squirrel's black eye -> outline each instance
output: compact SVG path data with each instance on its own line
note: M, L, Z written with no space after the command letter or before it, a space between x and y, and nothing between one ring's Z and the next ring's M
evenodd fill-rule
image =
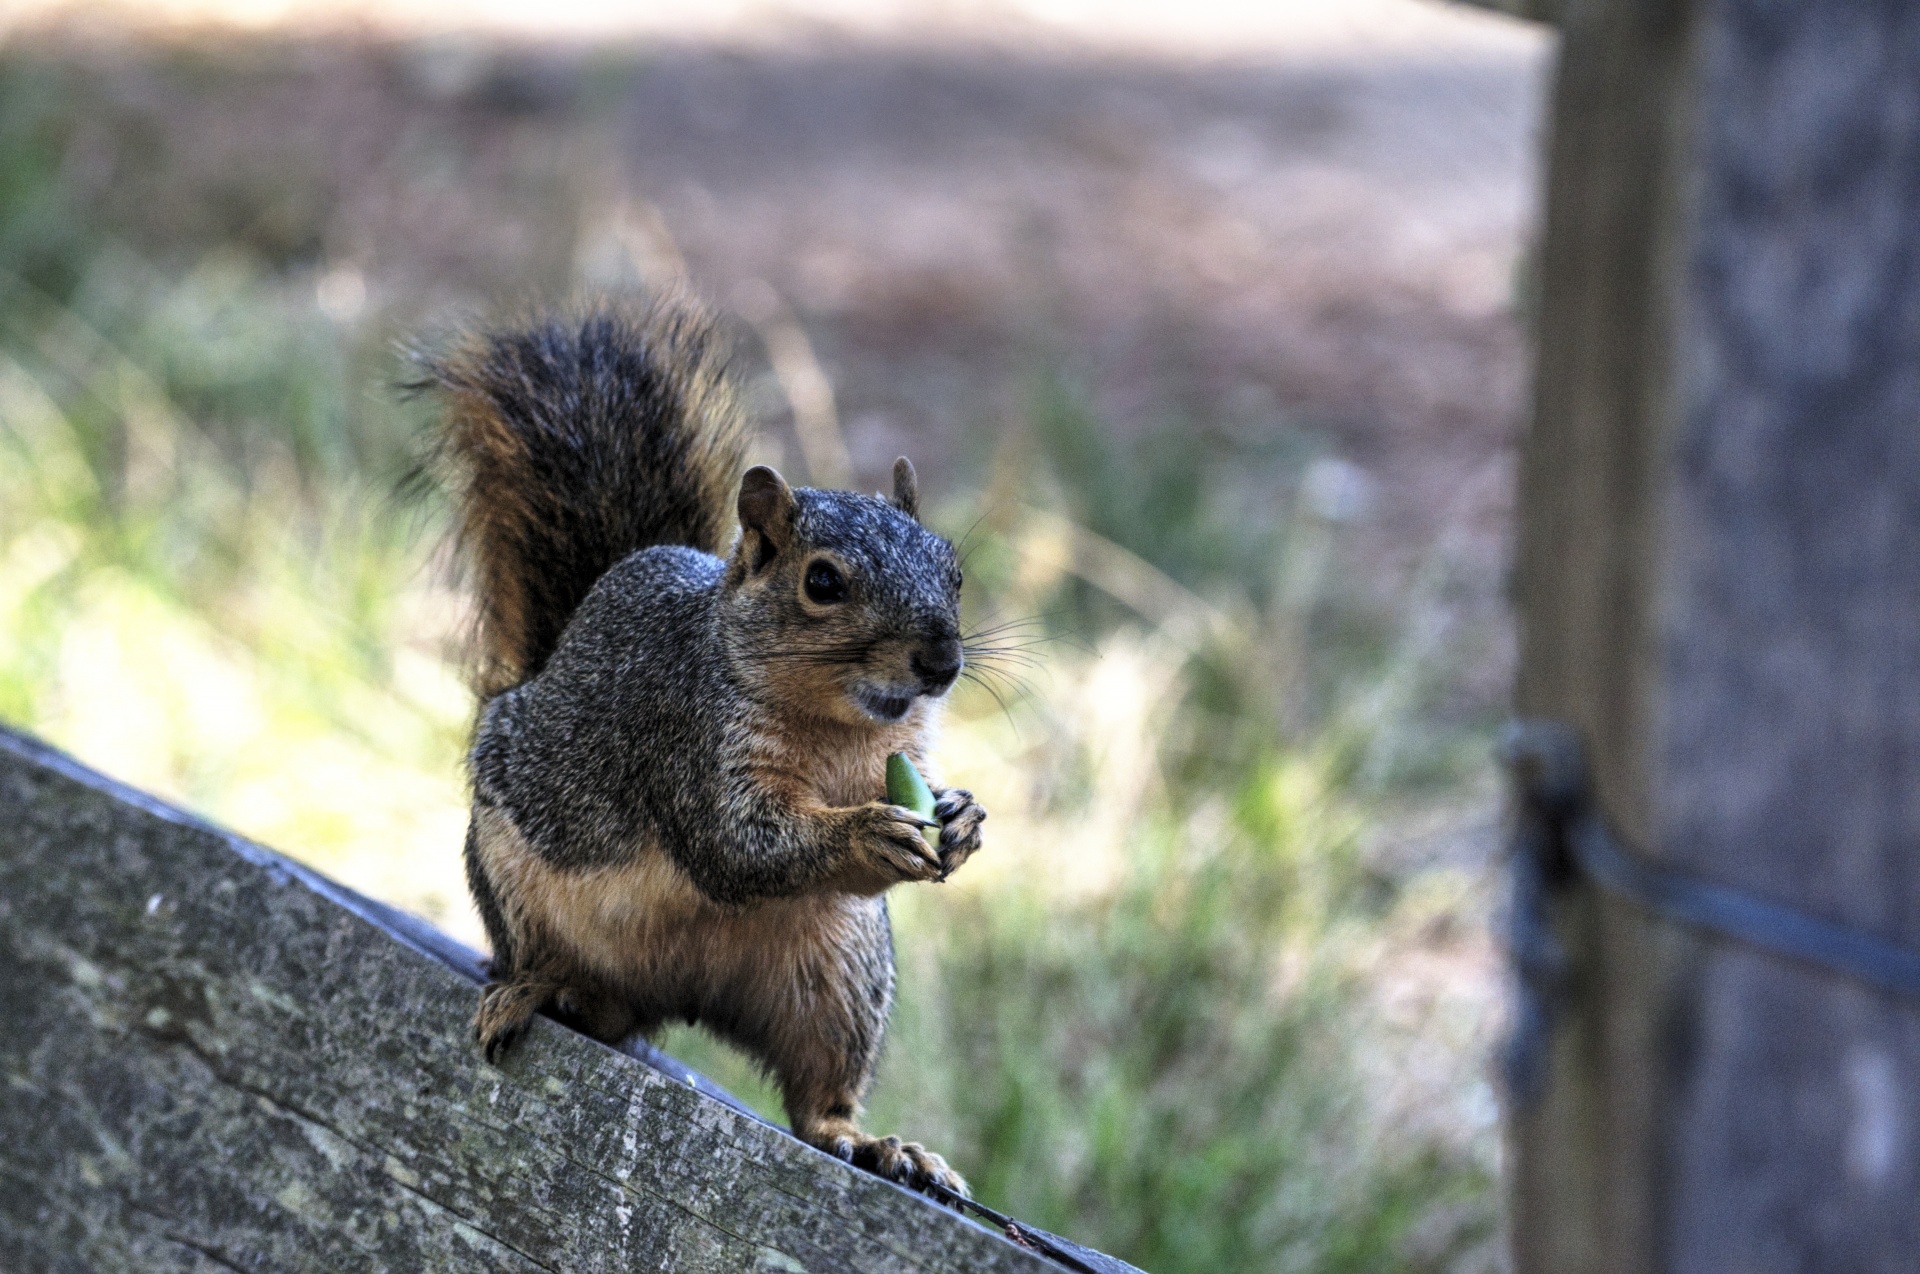
M848 595L847 582L842 572L829 561L817 560L808 566L804 581L804 587L807 598L817 604L827 604L845 601Z

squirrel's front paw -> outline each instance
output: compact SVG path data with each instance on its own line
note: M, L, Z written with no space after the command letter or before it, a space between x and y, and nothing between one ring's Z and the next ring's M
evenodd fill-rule
M941 827L938 852L941 860L941 871L936 879L943 881L981 847L981 827L987 813L968 790L952 788L937 793L934 815Z
M938 826L904 807L876 802L859 808L855 813L852 846L855 871L868 887L861 892L878 892L896 883L932 880L943 870L940 858L926 843L921 829Z

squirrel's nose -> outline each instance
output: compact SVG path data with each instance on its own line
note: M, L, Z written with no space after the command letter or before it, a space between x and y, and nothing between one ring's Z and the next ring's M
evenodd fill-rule
M925 692L936 694L942 692L952 684L962 668L962 655L961 644L957 638L947 638L927 643L910 657L910 668L919 679Z

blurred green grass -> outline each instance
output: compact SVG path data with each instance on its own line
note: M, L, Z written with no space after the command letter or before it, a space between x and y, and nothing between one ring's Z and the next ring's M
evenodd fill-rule
M1062 370L1037 374L1021 422L975 448L986 460L933 519L967 543L970 612L979 624L1026 618L1012 680L957 696L941 766L992 809L988 851L948 887L897 894L901 999L869 1124L934 1143L968 1174L983 1200L1158 1271L1483 1269L1496 1266L1495 1150L1473 1050L1486 1038L1485 1003L1452 994L1434 952L1472 962L1484 891L1460 868L1383 869L1367 844L1406 810L1473 801L1486 730L1430 711L1450 669L1422 586L1387 611L1343 580L1341 552L1357 479L1303 429L1256 448L1188 419L1121 443ZM389 389L401 372L380 314L341 315L318 259L263 251L240 236L167 255L134 245L78 193L67 86L32 61L0 60L0 715L121 777L171 796L476 940L456 860L465 815L459 757L472 708L457 674L463 604L439 555L439 510L395 495L423 415ZM777 1116L777 1102L744 1062L692 1030L662 1041Z

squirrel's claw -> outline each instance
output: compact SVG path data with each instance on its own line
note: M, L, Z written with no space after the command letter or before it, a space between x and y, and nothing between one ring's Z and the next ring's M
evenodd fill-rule
M905 807L889 805L873 806L868 826L868 853L894 881L905 882L934 879L942 869L941 859L925 841L921 829L938 826Z
M939 845L941 871L936 880L944 880L982 846L981 825L986 819L986 812L968 790L952 788L937 792L934 812L942 827Z
M509 981L491 983L483 989L472 1025L472 1037L489 1063L496 1063L526 1030L532 1019L553 993L553 988L539 983Z

